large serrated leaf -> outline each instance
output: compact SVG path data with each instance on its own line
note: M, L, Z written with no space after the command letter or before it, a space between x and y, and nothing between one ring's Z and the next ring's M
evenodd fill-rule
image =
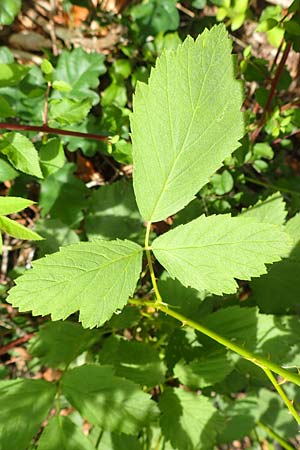
M45 257L33 263L33 268L17 279L16 286L11 289L9 299L11 303L22 311L32 310L33 315L42 315L51 314L53 320L64 319L76 311L80 310L80 319L84 327L92 327L103 324L118 308L122 308L133 293L141 270L142 248L138 245L130 241L104 241L100 240L90 243L84 242L61 248L60 252Z
M243 136L243 118L240 109L242 102L241 84L235 79L233 61L231 55L231 45L224 25L219 25L203 32L195 42L190 36L175 51L165 51L157 61L156 66L152 71L148 84L138 83L134 101L134 111L131 117L134 170L134 187L139 209L144 219L152 222L162 220L183 208L208 181L212 174L222 165L222 161L237 148L239 139Z
M62 389L64 394L73 406L75 406L88 421L106 430L122 432L128 434L135 434L144 426L149 424L157 415L157 411L156 404L150 399L150 395L143 392L136 384L131 381L114 376L112 368L108 366L85 365L66 372L62 381Z
M233 218L229 215L220 215L207 217L203 216L187 224L179 226L154 240L152 248L157 259L168 271L171 276L177 278L183 285L193 287L201 291L205 289L214 294L231 293L235 292L238 285L235 279L248 280L252 277L257 277L266 272L265 264L269 264L280 260L281 257L286 255L291 246L290 237L277 226L263 223L256 223L251 219L237 217Z
M38 431L42 422L46 417L52 405L56 392L56 388L54 384L41 380L17 379L8 381L0 381L0 394L1 398L0 407L0 450L6 450L10 449L17 450L25 450L28 446L32 438Z

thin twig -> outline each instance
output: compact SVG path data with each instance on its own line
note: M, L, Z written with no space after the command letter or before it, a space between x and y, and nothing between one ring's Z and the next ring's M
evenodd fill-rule
M0 355L4 355L5 354L10 350L24 343L29 341L34 335L34 333L28 333L22 337L12 341L4 346L0 347Z
M36 126L16 124L6 123L0 123L0 129L4 129L14 131L28 131L46 133L77 137L82 138L95 140L102 141L108 141L109 137L101 135L89 133L80 132L49 127L44 125L42 126Z
M277 86L282 74L288 56L291 49L292 43L288 42L282 56L275 75L271 83L271 87L269 93L265 107L261 118L256 129L252 133L250 137L252 143L255 142L265 123L267 119L268 113L270 112L271 108L272 101L274 97Z

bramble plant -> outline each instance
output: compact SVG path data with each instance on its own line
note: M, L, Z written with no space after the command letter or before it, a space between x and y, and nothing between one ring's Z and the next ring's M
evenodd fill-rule
M137 82L130 121L133 150L133 187L136 204L130 187L122 182L100 189L91 200L102 204L102 189L113 198L113 189L128 189L126 196L134 227L131 241L126 234L110 241L95 232L95 221L91 213L87 220L87 232L91 241L71 244L32 263L33 267L17 279L7 300L21 311L32 311L33 315L51 315L53 321L42 326L30 349L32 355L62 372L56 382L27 379L0 382L0 450L22 450L28 447L55 403L55 409L36 445L37 450L76 449L135 449L178 450L213 449L215 444L231 442L237 428L241 438L259 423L268 433L269 401L278 406L278 398L283 401L295 420L295 426L300 423L298 412L288 396L297 395L289 385L287 394L282 380L300 387L297 357L298 332L296 318L267 315L248 305L243 307L230 303L230 296L239 289L240 280L252 281L254 295L264 297L264 279L269 263L292 264L298 256L300 215L296 215L285 224L286 213L283 199L279 192L234 216L230 214L202 215L190 221L183 221L162 235L153 238L152 225L178 213L194 200L198 192L212 180L217 187L226 184L226 176L219 180L215 174L239 146L245 132L241 108L243 100L242 85L236 78L236 66L231 51L231 42L223 24L204 31L196 40L188 36L175 50L167 50L158 58L147 83ZM233 382L241 388L252 377L261 381L260 371L266 376L258 392L232 402L229 394L226 403L220 396L231 392ZM124 340L115 331L137 325L142 313L147 323L144 330L135 328L146 339ZM88 438L73 420L59 414L67 404L79 412L76 423L81 424L83 418L94 426ZM79 360L79 356L109 331L100 353L94 360ZM8 210L0 202L0 214L9 214L33 203L24 199L10 199ZM154 257L164 270L159 280L154 272ZM81 325L64 320L78 312ZM141 246L140 231L142 222L146 223L144 242ZM229 306L217 309L225 293ZM251 417L242 422L244 410L251 410ZM0 228L5 230L5 219L0 216ZM148 273L152 284L141 282ZM17 136L13 133L3 138L13 141ZM268 379L279 396L268 389ZM34 166L31 174L42 176ZM93 99L92 93L87 101L90 109ZM20 238L40 238L29 234ZM157 336L151 339L155 325ZM51 65L43 69L52 73ZM219 411L222 401L226 406Z

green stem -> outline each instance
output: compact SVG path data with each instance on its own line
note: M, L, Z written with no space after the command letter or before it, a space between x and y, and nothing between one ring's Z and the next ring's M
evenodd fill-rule
M299 425L300 423L300 417L295 409L293 404L288 398L286 394L282 388L278 383L276 379L272 373L268 368L262 367L262 368L268 377L280 396L294 418Z
M263 429L266 433L268 435L272 438L276 440L284 449L289 450L294 450L296 449L278 435L277 433L272 430L267 426L260 421L259 420L258 425L259 427Z
M196 330L209 337L215 341L246 359L263 369L266 368L281 376L286 380L290 381L299 386L300 386L300 377L298 374L292 373L269 360L259 355L256 355L250 351L234 343L204 326L194 321L171 309L163 303L154 303L150 301L144 301L136 299L130 299L130 303L142 306L151 306L178 320L184 325L188 326Z
M151 279L155 296L155 304L159 304L162 303L162 299L159 292L158 288L154 271L154 269L151 256L151 248L149 245L149 240L151 228L151 222L148 222L146 229L145 242L145 249L149 270ZM153 306L153 302L151 305Z

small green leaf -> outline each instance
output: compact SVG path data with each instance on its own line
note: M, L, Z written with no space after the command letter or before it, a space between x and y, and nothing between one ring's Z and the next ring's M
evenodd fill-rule
M217 195L223 195L231 191L234 185L234 181L232 177L232 176L228 170L224 170L221 174L214 174L210 181L213 187L214 191Z
M63 81L54 81L52 84L52 88L57 90L61 92L70 92L72 90L72 86L67 83Z
M1 0L0 7L0 24L3 25L9 25L13 22L21 7L21 0ZM0 72L1 74L1 69Z
M67 93L71 97L79 100L83 100L90 98L94 100L93 103L97 102L99 97L92 89L98 88L99 82L99 77L106 72L106 68L104 64L104 55L97 53L87 53L80 47L73 50L74 51L65 50L60 54L54 75L53 80L59 82L63 81L69 85L72 89Z
M160 399L159 405L162 415L160 421L163 435L166 440L170 442L174 449L183 450L189 450L213 448L216 436L216 428L214 422L214 417L216 410L208 398L202 395L198 395L193 392L187 392L180 388L171 389L166 387Z
M0 141L0 152L7 156L7 157L10 162L16 169L28 174L35 176L39 178L43 178L39 163L38 155L36 150L34 146L30 140L26 137L19 133L11 132L2 135Z
M179 226L154 240L152 248L157 259L167 270L172 278L177 278L183 285L193 287L201 291L205 289L214 294L231 293L235 292L238 286L235 279L248 280L253 277L257 277L266 272L266 265L280 260L291 249L291 238L277 226L263 223L256 223L249 219L237 217L233 218L228 215L220 215L207 217L203 216L187 224Z
M19 197L6 197L0 196L0 215L6 215L14 213L22 210L35 203L31 200L26 199Z
M101 325L118 309L122 308L133 293L141 270L142 247L130 241L103 241L99 240L92 242L83 242L60 248L59 252L33 262L33 268L17 279L16 286L11 289L9 301L22 311L32 310L33 315L44 315L51 314L53 320L64 319L79 310L82 323L84 327L93 327Z
M63 393L74 407L91 423L109 431L113 431L122 432L126 434L135 434L145 426L147 426L157 417L157 408L155 403L150 399L150 395L143 392L137 385L130 381L114 376L112 368L108 366L85 365L66 372L62 380L62 387Z
M0 216L0 229L10 235L14 237L19 239L34 240L40 240L44 238L42 237L35 232L27 228L15 221L8 218L4 216Z
M5 87L15 86L19 84L19 83L27 74L29 70L29 67L20 64L14 63L0 63L0 88Z
M45 177L46 177L55 172L65 164L66 159L63 146L59 138L50 138L46 143L42 144L39 150L40 161L43 173Z
M42 72L46 75L51 75L54 69L50 61L46 59L45 58L42 62L41 67Z
M56 389L55 385L41 380L17 379L12 381L0 381L0 394L1 398L0 407L0 450L6 450L10 449L17 450L23 450L28 447L33 436L39 431L42 421L45 420L54 400Z
M80 324L67 321L63 321L52 322L50 321L40 327L38 332L30 342L29 352L34 356L39 358L40 363L55 368L64 368L78 356L86 350L93 342L97 337L97 333L94 331L83 329Z
M12 180L16 178L19 174L9 163L4 160L5 159L0 158L0 182L3 182L8 180Z
M85 119L91 108L92 104L91 99L79 100L81 101L64 98L62 99L54 99L50 100L49 105L49 123L52 124L56 122L63 126L64 125L70 125L81 122Z
M238 146L238 141L244 134L243 116L240 110L242 99L241 84L235 78L234 66L231 54L231 43L224 25L219 25L203 32L195 41L190 36L176 50L165 51L157 61L156 66L151 72L148 84L138 83L133 105L133 113L131 117L134 170L134 188L139 209L144 219L154 222L164 219L182 209L209 180L213 173L221 167L223 160L231 154Z

